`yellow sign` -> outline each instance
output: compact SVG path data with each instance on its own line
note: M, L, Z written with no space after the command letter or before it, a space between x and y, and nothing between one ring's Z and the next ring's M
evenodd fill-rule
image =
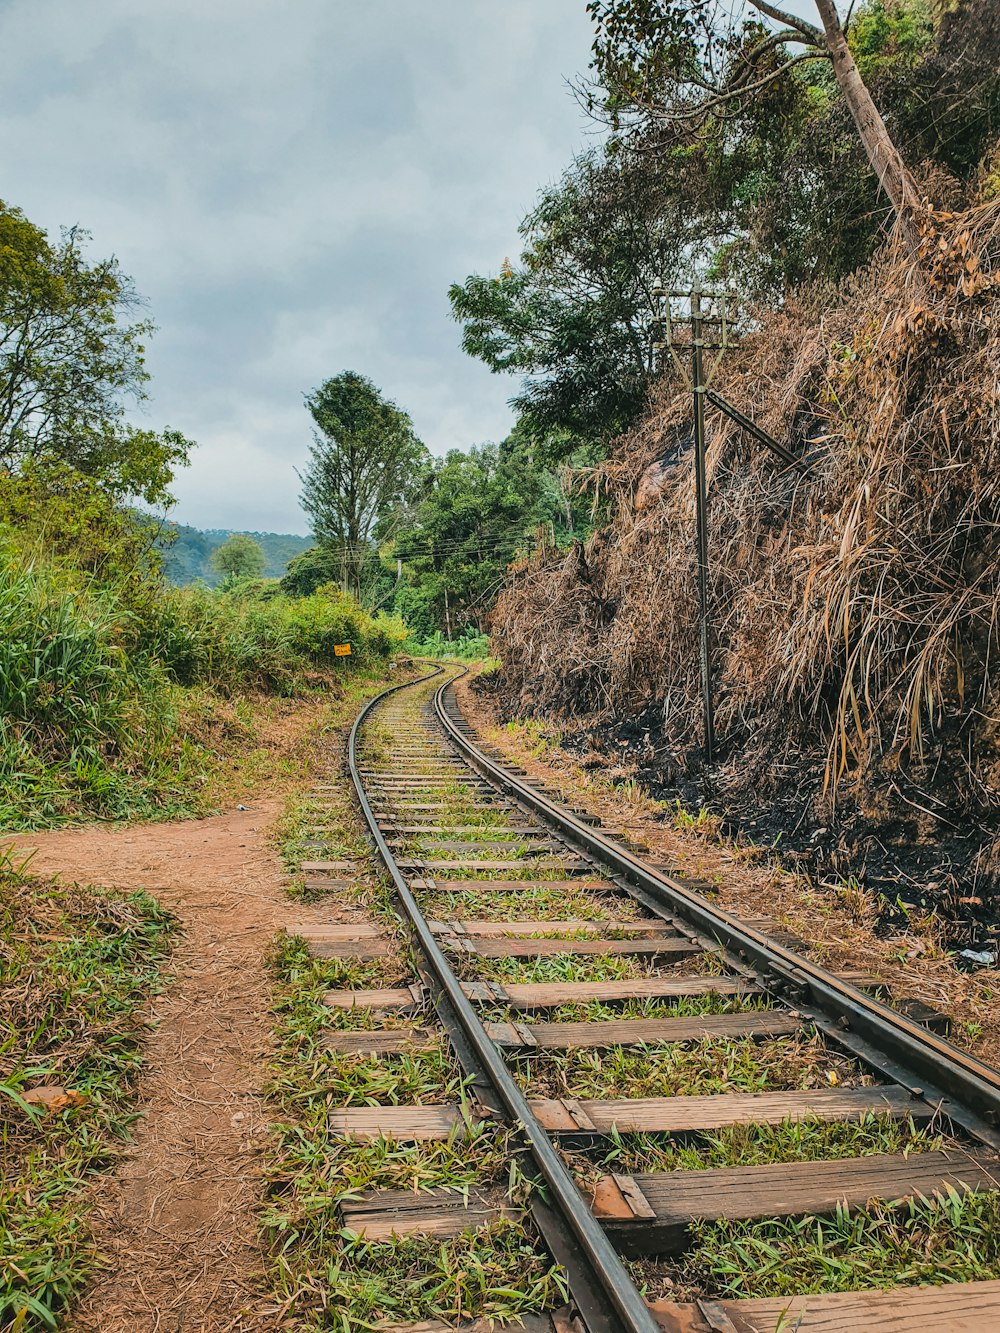
M339 644L334 646L334 652L336 656L343 656L351 654L351 648L350 644Z

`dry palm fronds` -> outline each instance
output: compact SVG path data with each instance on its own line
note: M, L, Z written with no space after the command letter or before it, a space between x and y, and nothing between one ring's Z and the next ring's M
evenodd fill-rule
M731 747L724 777L732 789L781 779L790 760L809 755L830 793L905 770L910 780L935 780L932 814L957 816L992 805L1000 766L993 663L997 655L1000 552L1000 204L934 216L922 255L923 283L915 289L909 263L891 251L837 293L799 298L761 317L720 371L719 391L754 420L813 459L812 477L780 471L773 458L718 413L710 416L711 565L719 728ZM658 705L668 737L689 745L701 730L695 610L689 395L676 383L664 383L647 419L588 480L612 503L613 521L582 548L516 574L496 607L492 626L508 689L522 709L627 716Z

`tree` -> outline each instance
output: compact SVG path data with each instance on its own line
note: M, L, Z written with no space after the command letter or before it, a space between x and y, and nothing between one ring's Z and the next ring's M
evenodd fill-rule
M420 485L429 454L415 435L410 417L382 395L372 382L355 372L346 371L330 379L306 397L306 405L316 426L308 466L300 476L303 486L301 502L310 519L317 543L340 554L343 587L358 593L360 586L359 568L368 560L375 530L389 522L397 506L411 498Z
M395 609L422 638L441 628L451 639L470 623L481 630L512 560L533 548L538 540L538 529L567 542L586 528L567 490L565 472L560 476L540 464L523 428L517 428L504 443L451 451L444 460L435 460L431 483L394 538L391 554L403 562L405 578L395 597Z
M191 443L177 431L156 432L134 428L125 421L126 402L141 402L145 396L144 342L153 329L150 321L137 317L141 302L114 258L89 264L82 251L86 233L70 228L55 245L18 210L0 202L0 467L17 472L28 460L53 459L99 481L112 495L140 497L151 505L169 500L167 488L177 466L186 463Z
M463 348L497 372L518 372L527 377L513 403L536 442L557 440L559 451L571 451L580 440L604 440L630 426L643 407L651 373L648 325L654 312L649 294L655 275L674 272L689 236L678 194L664 194L655 175L631 169L630 163L599 149L577 158L558 184L546 190L519 229L525 243L518 268L506 263L495 277L472 276L449 292L454 317L463 323Z
M312 594L322 585L339 582L342 574L343 563L338 552L330 548L312 547L292 559L288 564L287 570L280 582L281 590L289 596L304 597Z
M715 0L591 0L586 7L596 24L593 66L605 91L604 108L617 126L629 114L643 120L663 118L702 130L719 120L743 117L773 81L807 61L828 60L875 178L889 198L912 254L918 254L922 235L919 215L923 209L919 190L862 77L850 49L834 0L814 0L821 27L766 0L747 0L760 17L751 23L738 8L739 18Z
M266 563L265 553L259 543L246 533L232 533L227 540L212 553L211 560L212 567L227 580L260 578L264 571Z

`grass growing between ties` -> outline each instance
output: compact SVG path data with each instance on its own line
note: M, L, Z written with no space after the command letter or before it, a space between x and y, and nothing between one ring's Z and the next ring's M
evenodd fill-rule
M276 826L275 839L282 859L291 877L288 889L290 895L308 902L320 901L329 892L344 893L341 888L325 889L320 878L310 878L308 889L301 869L303 862L328 859L362 862L372 854L352 800L349 782L342 772L343 738L362 704L385 687L384 678L361 675L346 681L342 691L327 702L314 750L334 756L328 764L316 766L327 783L323 789L307 793L297 789L287 798L284 810ZM360 894L358 901L363 905L366 896Z
M0 869L0 1123L3 1169L0 1190L0 1327L10 1322L23 1331L55 1328L60 1316L92 1272L97 1259L88 1229L84 1189L89 1177L113 1164L135 1118L134 1086L142 1062L143 1006L161 985L159 966L168 951L171 920L151 899L140 893L122 897L94 889L65 889L15 873L7 860ZM32 1089L63 1089L47 1106L32 1097Z
M371 1244L344 1227L339 1208L342 1199L363 1190L448 1188L460 1192L485 1186L521 1193L524 1183L511 1165L507 1131L475 1121L467 1081L441 1046L376 1059L328 1052L324 1047L329 1031L403 1026L414 1017L375 1017L370 1009L332 1010L321 1003L326 990L378 988L412 979L398 963L310 959L301 940L280 940L272 959L277 986L277 1053L271 1091L279 1115L263 1225L272 1249L272 1279L280 1297L307 1328L360 1332L381 1321L457 1320L482 1317L504 1321L560 1304L566 1296L557 1270L539 1248L529 1228L505 1219L453 1239L405 1238ZM331 1107L455 1103L468 1108L468 1123L445 1142L402 1144L383 1139L370 1142L347 1140L329 1131L328 1118Z
M508 892L478 891L448 892L447 881L435 878L436 890L421 894L422 907L428 915L436 918L489 919L508 921L580 919L593 920L632 920L639 914L637 906L631 899L611 898L575 889L553 891L541 888Z
M756 1042L748 1038L714 1038L686 1045L662 1043L636 1047L614 1047L604 1050L568 1050L516 1056L513 1065L520 1084L533 1096L601 1099L680 1096L726 1093L805 1090L832 1085L857 1086L868 1081L856 1065L824 1047L820 1039L804 1036Z
M869 1114L858 1120L828 1122L815 1119L788 1121L778 1125L742 1124L726 1127L683 1143L664 1135L638 1134L613 1135L610 1150L596 1155L603 1169L620 1173L645 1173L770 1165L783 1162L828 1160L886 1154L937 1151L944 1147L944 1137L933 1128L917 1127L912 1120L899 1121L883 1115Z
M810 1293L994 1280L1000 1278L1000 1194L991 1192L960 1195L952 1189L944 1197L915 1198L900 1205L874 1202L857 1212L841 1205L831 1217L785 1221L705 1223L695 1226L693 1247L672 1275L673 1291L686 1288L734 1298L779 1297Z

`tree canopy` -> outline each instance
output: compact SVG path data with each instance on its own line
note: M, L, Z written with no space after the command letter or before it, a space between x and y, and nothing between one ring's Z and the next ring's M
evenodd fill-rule
M144 361L145 344L153 325L140 315L141 301L114 258L89 264L82 250L87 233L70 228L56 245L19 210L0 202L0 466L17 472L28 460L53 459L99 481L112 495L138 497L153 505L169 500L168 487L176 467L185 463L192 443L177 431L156 432L131 426L125 418L127 404L142 402L148 377Z
M665 195L656 176L632 170L628 163L600 149L578 157L557 184L543 191L537 204L519 227L525 245L517 268L506 262L496 276L473 276L449 289L453 313L463 324L463 348L497 372L518 372L527 378L513 404L538 442L555 433L556 452L572 449L579 440L605 439L627 427L643 405L651 371L647 324L654 311L648 293L656 274L673 271L682 258L687 230L676 196Z
M522 428L499 445L489 444L464 451L452 450L444 459L435 461L420 501L403 517L387 554L403 563L404 577L394 596L394 607L422 637L442 628L450 639L471 623L481 630L512 561L532 549L539 542L564 544L587 530L587 509L571 490L567 470L548 467L539 458ZM573 461L591 461L580 453Z
M359 588L359 567L369 558L372 538L380 524L384 527L399 505L414 497L429 455L415 435L410 417L382 394L370 380L350 370L330 379L306 397L306 405L314 421L314 439L307 468L300 476L303 486L301 502L312 523L312 530L319 545L339 552L344 587Z
M891 214L818 27L775 27L768 0L734 24L727 9L706 0L595 0L589 7L597 27L592 77L577 93L608 130L606 142L576 160L558 183L544 190L520 228L524 244L519 260L452 286L449 296L466 351L497 371L522 377L513 404L537 446L555 458L586 440L602 444L640 416L652 378L649 354L650 286L655 275L681 287L696 277L734 285L749 299L772 304L803 283L838 282L870 260ZM934 21L925 0L870 0L857 10L846 32L850 55L894 146L950 202L977 173L1000 124L1000 26L990 19L991 0L969 0Z
M211 554L211 566L226 579L250 579L259 578L263 575L266 564L265 552L259 543L247 533L234 533Z
M970 145L996 117L998 28L984 0L931 5L925 0L870 0L844 28L835 0L814 0L813 21L770 0L748 0L746 9L710 0L589 0L587 8L595 23L593 67L596 82L587 89L587 104L621 139L668 146L697 145L724 151L750 143L768 156L772 141L760 132L761 107L779 111L777 144L820 132L824 138L812 146L828 156L820 174L830 176L847 131L855 162L859 155L870 171L862 194L872 196L872 212L884 215L887 202L915 257L930 218L922 195L936 190L914 178L913 166L928 154L960 170L982 156ZM920 151L909 153L908 137Z

